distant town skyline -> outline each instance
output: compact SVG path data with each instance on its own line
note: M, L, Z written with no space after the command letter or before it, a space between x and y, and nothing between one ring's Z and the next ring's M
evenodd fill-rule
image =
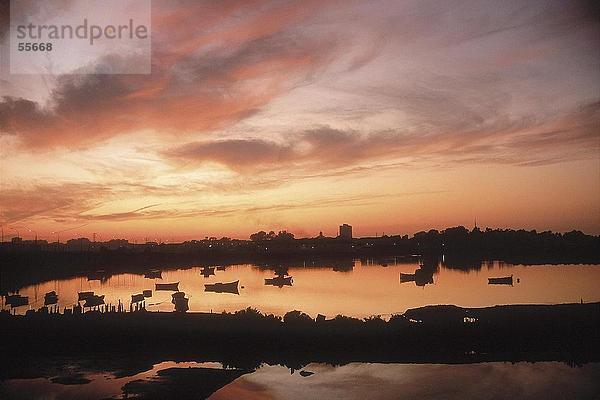
M199 234L188 236L179 235L165 236L145 236L141 237L133 236L128 237L116 235L104 236L96 232L88 234L71 234L64 232L38 236L36 231L28 230L26 235L8 234L3 233L0 242L8 243L33 242L59 243L64 244L70 241L86 240L90 243L102 243L128 241L133 244L156 243L181 243L191 241L216 240L226 239L237 240L253 240L253 236L258 233L281 233L290 234L296 239L326 238L359 239L379 237L407 237L411 238L417 234L434 231L443 232L448 229L463 228L470 232L493 230L521 231L542 233L547 232L562 234L580 232L586 235L595 235L575 229L568 231L558 231L542 230L507 227L483 227L476 225L470 226L459 225L440 228L431 228L410 232L389 232L384 231L355 235L353 226L345 223L338 226L337 230L330 234L326 231L320 230L314 234L308 233L299 234L289 229L261 229L253 231L246 236L233 236L216 233L208 235Z
M260 229L289 230L298 236L335 235L341 223L351 224L355 235L402 234L461 225L471 228L475 219L481 227L600 233L600 64L598 7L589 1L452 1L298 1L284 2L234 0L219 2L152 2L152 75L10 75L6 57L0 57L0 220L5 235L50 239L89 236L186 240L206 236L245 238ZM0 32L1 54L7 54L6 22ZM109 57L99 60L97 67L105 71L116 60ZM7 23L7 1L0 14Z

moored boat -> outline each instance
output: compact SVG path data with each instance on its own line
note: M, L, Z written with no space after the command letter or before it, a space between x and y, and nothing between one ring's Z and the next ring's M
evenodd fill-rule
M172 302L175 306L175 311L178 312L185 312L189 310L189 299L184 297L186 296L184 292L177 292L172 294Z
M488 284L492 284L509 285L513 286L513 275L509 275L511 276L502 277L498 277L488 278Z
M144 301L145 297L143 293L139 293L141 294L136 294L132 295L131 300L132 303L137 303L143 301Z
M281 288L284 286L292 286L293 282L293 277L291 276L277 276L273 278L265 278L265 285L269 285L276 286Z
M174 282L176 283L157 283L155 284L155 288L158 292L160 290L167 291L178 291L178 286L179 282Z
M95 271L89 272L87 277L88 281L98 280L103 282L107 280L109 276L107 272L104 270L99 270Z
M104 301L105 295L93 295L90 297L88 297L83 305L84 308L93 307L99 306L104 304Z
M28 298L29 297L16 294L14 295L7 296L6 300L6 304L7 304L14 308L15 307L23 306L24 305L28 305Z
M88 291L84 292L79 292L78 295L78 301L84 301L88 299L89 298L94 296L94 292L92 291Z
M223 283L205 284L205 291L207 292L224 293L239 294L238 286L239 284L239 280L233 282Z
M55 291L51 291L51 292L46 293L44 297L44 306L56 304L58 303L58 296Z
M149 271L144 274L144 277L148 279L162 279L162 273L160 270L154 269Z

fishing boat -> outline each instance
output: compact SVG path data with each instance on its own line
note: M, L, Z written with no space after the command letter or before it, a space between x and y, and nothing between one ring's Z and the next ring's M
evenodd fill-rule
M131 302L133 303L137 303L143 301L144 301L145 297L143 293L139 293L141 294L135 294L131 296Z
M179 282L174 282L176 283L157 283L155 284L155 288L158 292L160 290L167 291L178 291L178 286Z
M498 277L488 278L488 284L505 285L513 285L513 275L509 276L503 277Z
M44 306L56 304L58 303L58 297L55 291L51 291L51 292L46 293L44 297Z
M16 294L14 295L7 296L6 303L7 304L14 308L15 307L23 306L24 305L28 305L28 298L29 297Z
M90 297L88 297L83 305L84 308L94 307L105 304L104 303L104 301L105 295L93 295Z
M84 292L79 292L78 295L78 301L84 301L94 296L94 292L92 291L88 291Z
M265 281L265 285L269 285L276 286L281 288L284 286L292 286L293 281L293 277L291 276L277 276L273 278L266 278Z
M239 280L227 283L223 283L205 284L205 291L207 292L224 293L239 294L238 286L239 284Z
M152 290L143 290L143 296L146 298L152 297Z
M162 273L160 270L154 269L145 273L144 277L148 279L162 279Z

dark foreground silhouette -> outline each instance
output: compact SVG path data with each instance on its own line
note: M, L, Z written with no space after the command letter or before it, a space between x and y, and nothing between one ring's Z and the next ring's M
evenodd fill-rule
M138 399L150 400L154 399L158 400L165 399L203 399L207 398L214 392L230 383L241 376L252 371L236 369L191 368L170 368L158 371L157 376L149 379L131 381L122 387L123 395Z
M20 317L2 313L0 339L3 356L12 361L4 363L0 378L6 378L36 367L27 360L58 356L94 357L98 359L131 355L131 360L146 356L156 362L166 359L216 361L235 367L252 369L264 362L298 368L312 362L339 364L354 362L431 362L454 363L493 361L564 361L574 364L600 360L600 303L554 305L515 305L470 309L453 306L431 306L409 310L405 314L393 316L388 322L377 317L361 320L340 316L326 321L321 315L315 320L298 311L288 312L283 319L248 309L232 314L182 313L88 313L80 315L45 314L38 313Z

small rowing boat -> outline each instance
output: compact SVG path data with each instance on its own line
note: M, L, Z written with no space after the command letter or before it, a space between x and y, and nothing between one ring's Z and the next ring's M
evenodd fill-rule
M505 285L513 285L513 276L511 275L512 276L502 277L498 277L488 278L488 284Z
M205 284L205 291L207 292L224 293L239 294L238 286L239 284L239 280L233 282L223 283Z
M178 286L179 282L174 282L176 283L157 283L155 284L155 288L158 292L160 290L167 291L178 291Z

